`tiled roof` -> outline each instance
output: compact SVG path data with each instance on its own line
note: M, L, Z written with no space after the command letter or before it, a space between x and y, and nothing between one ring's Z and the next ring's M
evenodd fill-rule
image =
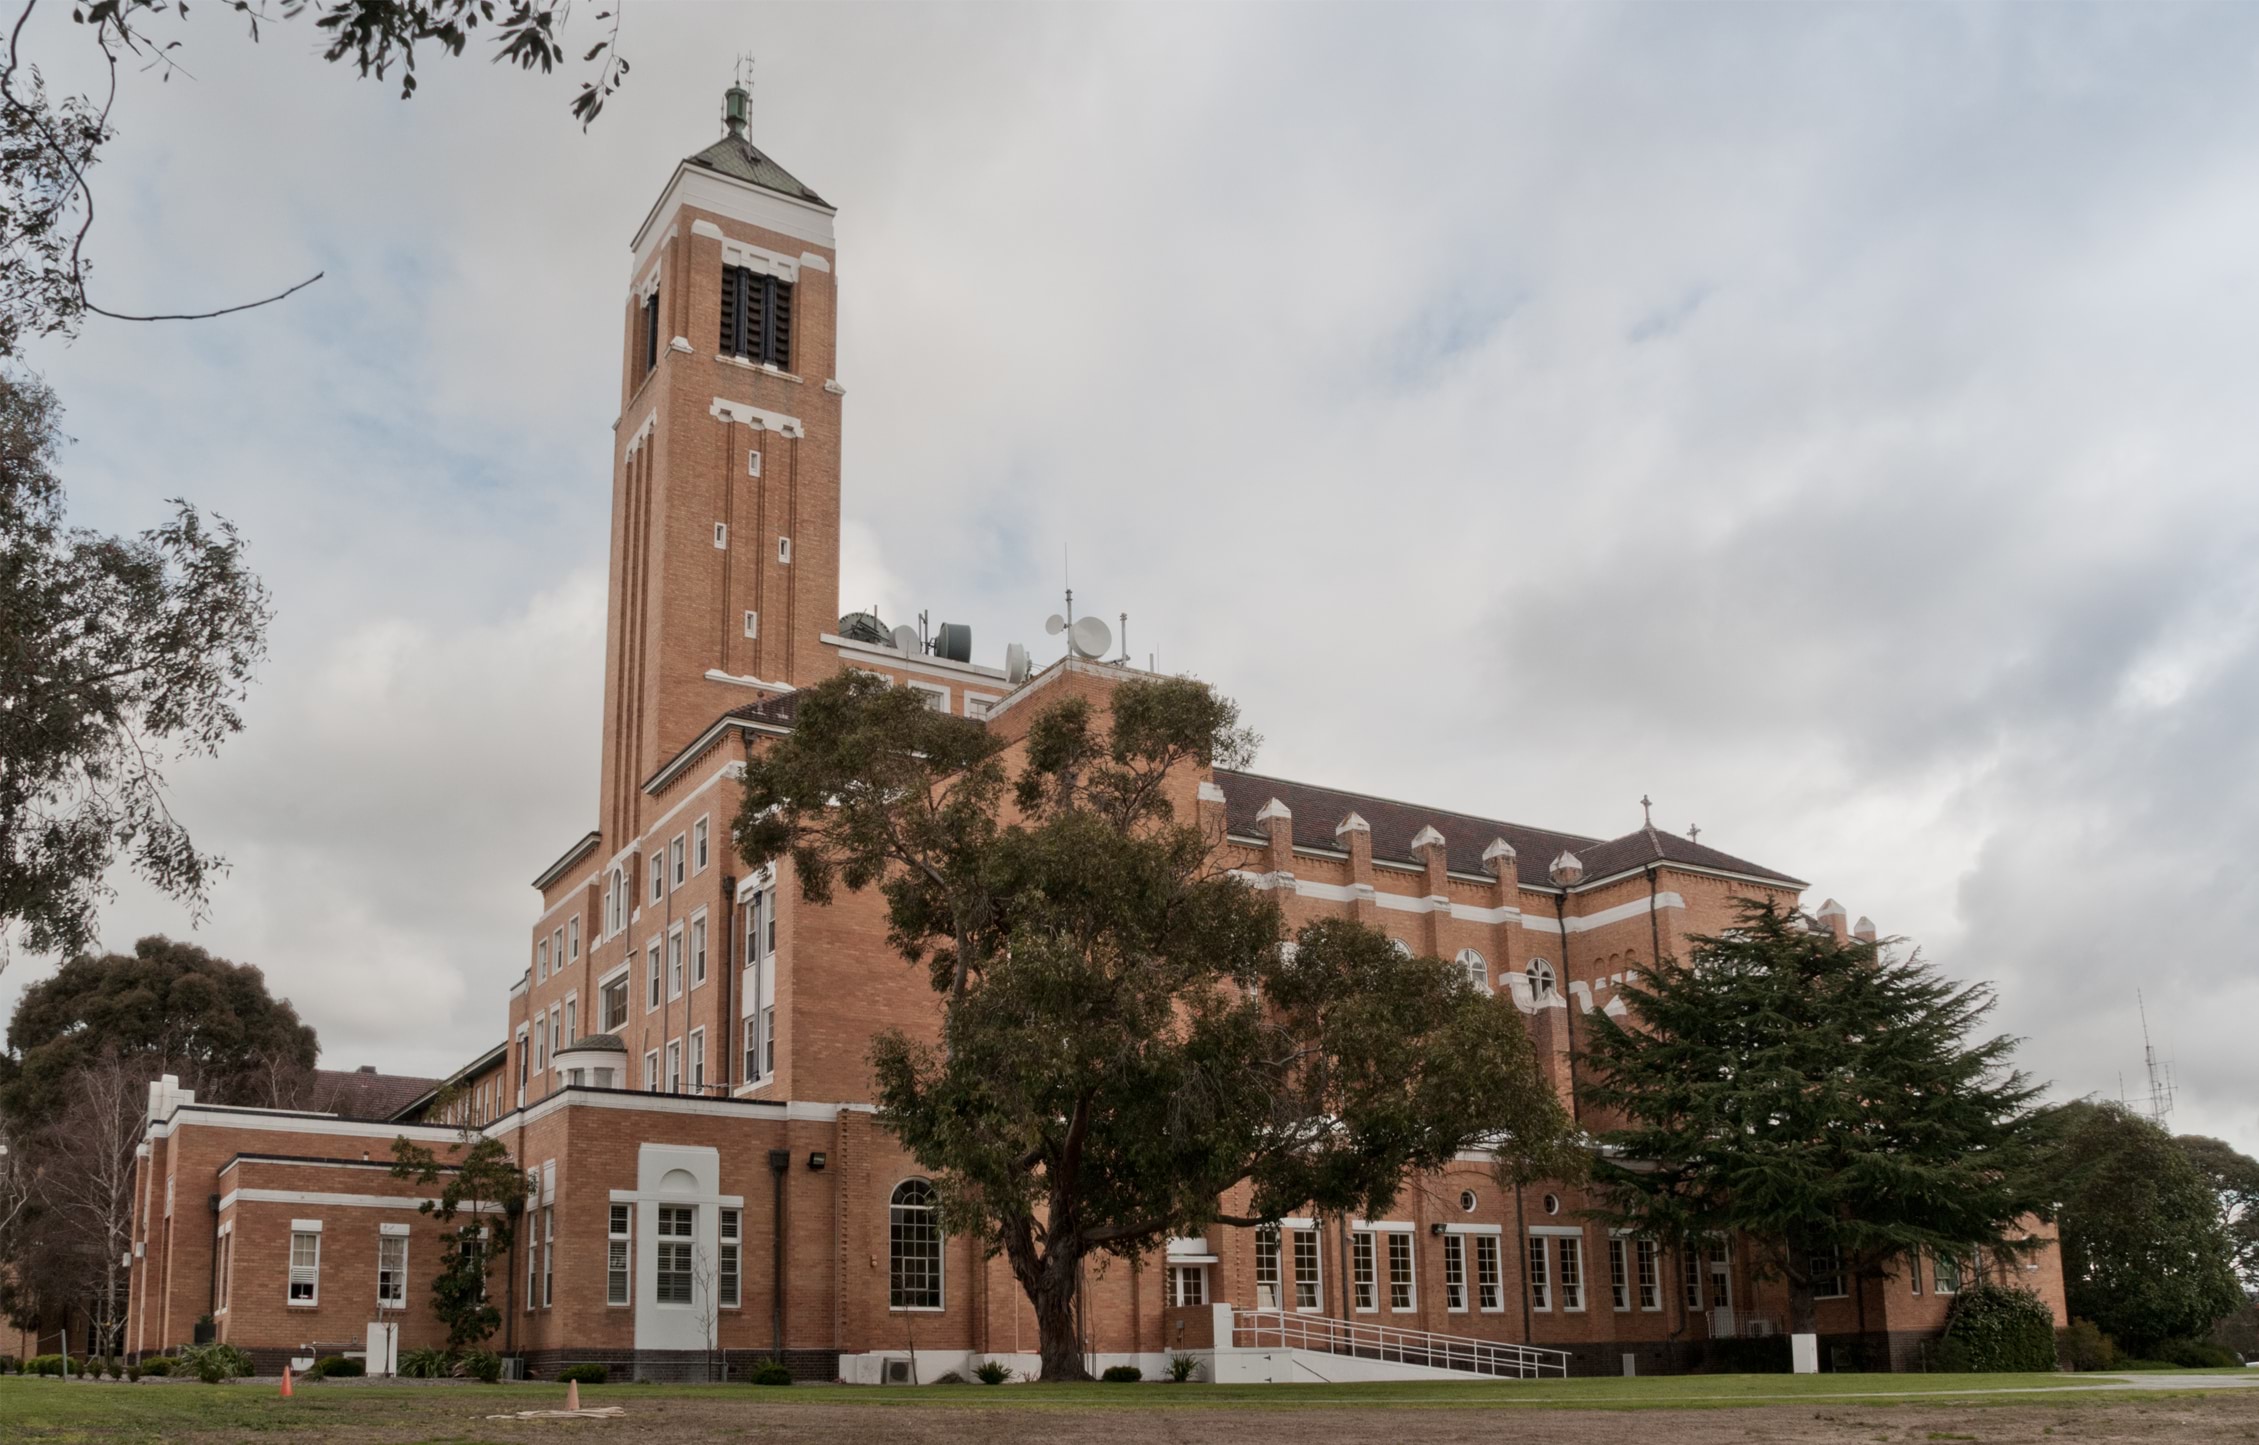
M316 1069L298 1105L309 1110L333 1113L347 1119L391 1121L403 1110L434 1090L440 1081L435 1079L384 1074L366 1068L352 1071Z
M1548 866L1566 848L1584 864L1586 878L1595 879L1661 860L1743 874L1799 887L1803 881L1680 837L1645 829L1611 840L1553 831L1249 773L1217 770L1214 779L1225 795L1227 830L1257 836L1267 831L1255 815L1275 797L1291 810L1294 843L1305 848L1339 849L1334 829L1352 811L1369 823L1374 858L1415 864L1410 843L1424 826L1444 836L1447 868L1465 874L1488 874L1481 855L1494 839L1503 837L1516 851L1517 876L1524 885L1549 888Z
M818 195L786 171L747 139L733 135L727 135L685 159L688 164L710 170L829 210L833 208Z

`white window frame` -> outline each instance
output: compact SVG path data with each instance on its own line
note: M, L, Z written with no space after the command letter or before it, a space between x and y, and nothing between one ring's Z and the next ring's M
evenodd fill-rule
M689 919L689 940L687 946L689 957L689 988L696 989L708 980L708 924L706 911L701 910Z
M667 853L669 884L670 891L681 888L687 880L688 873L687 856L687 834L676 834L669 844Z
M1479 950L1472 948L1463 948L1457 951L1455 962L1473 985L1482 993L1488 994L1493 991L1488 960Z
M713 545L718 550L726 550L728 541L728 528L726 523L718 521L714 523L714 536Z
M1296 1313L1324 1313L1324 1271L1322 1238L1312 1223L1305 1222L1299 1225L1289 1225L1283 1230L1287 1251L1281 1258L1292 1262L1294 1309ZM1310 1269L1306 1280L1301 1267L1305 1240L1308 1244Z
M1171 1264L1169 1268L1168 1297L1170 1304L1177 1307L1201 1307L1207 1304L1206 1278L1207 1266L1200 1264Z
M1658 1240L1642 1238L1633 1240L1633 1279L1635 1295L1640 1312L1660 1312L1662 1308L1661 1262L1662 1252Z
M661 1309L694 1309L696 1302L696 1270L695 1247L698 1205L669 1203L657 1205L654 1304ZM660 1290L667 1277L682 1273L686 1278L687 1299L672 1300L661 1297ZM670 1270L663 1267L671 1246L689 1250L687 1271ZM683 1227L670 1228L670 1215L675 1223Z
M1532 1230L1527 1236L1526 1271L1531 1311L1539 1313L1552 1313L1553 1307L1552 1272L1555 1252L1552 1237Z
M792 543L789 537L779 536L777 546L777 560L780 565L790 565L792 558Z
M666 878L665 860L662 853L654 851L649 860L649 873L651 888L649 901L654 904L664 901Z
M692 832L692 875L702 874L710 864L711 842L710 815L702 815L694 824Z
M581 956L581 916L577 913L568 919L567 932L570 958L576 962Z
M757 639L759 635L759 613L754 610L745 610L743 614L742 627L743 635L749 639Z
M752 1084L767 1078L762 1065L764 1059L760 1009L756 1009L741 1020L742 1063L745 1084Z
M1378 1254L1374 1232L1368 1229L1356 1229L1351 1232L1351 1296L1353 1312L1360 1314L1378 1313Z
M702 1026L691 1030L689 1035L688 1064L688 1089L695 1095L703 1095L706 1057L706 1029Z
M541 1305L544 1310L551 1308L554 1302L554 1256L555 1236L554 1205L543 1205L541 1212L542 1217L541 1262Z
M678 922L670 927L666 936L666 998L670 1001L681 998L685 990L685 962L684 957L685 925Z
M609 1206L607 1238L607 1306L611 1308L632 1308L634 1303L633 1292L633 1274L632 1203L614 1203Z
M550 943L548 938L544 936L536 941L535 979L536 983L545 982L548 976Z
M658 1093L660 1082L660 1058L659 1051L655 1049L646 1052L644 1058L645 1066L645 1092Z
M1818 1292L1820 1281L1816 1276L1813 1281L1815 1301L1824 1300L1845 1299L1850 1297L1850 1284L1840 1245L1830 1245L1826 1251L1816 1252L1807 1265L1807 1270L1815 1274L1823 1256L1829 1257L1832 1261L1834 1292L1823 1294Z
M664 977L662 969L662 941L654 936L644 950L647 970L645 994L647 1013L659 1008L664 999Z
M625 1027L632 1012L632 981L628 963L624 962L616 968L601 977L597 985L597 1001L600 1032L610 1033ZM606 1000L608 992L616 984L622 986L621 1016L617 1022L608 1021L606 1014Z
M1475 1266L1474 1283L1478 1313L1503 1313L1505 1309L1503 1286L1502 1233L1475 1234ZM1486 1281L1483 1276L1483 1266L1486 1262L1490 1267L1490 1278Z
M1387 1243L1387 1271L1391 1313L1416 1313L1418 1309L1418 1292L1416 1234L1410 1228L1385 1232ZM1397 1304L1401 1287L1404 1303ZM1401 1274L1398 1269L1400 1252L1402 1267Z
M286 1263L286 1305L293 1308L319 1308L320 1262L323 1229L320 1221L292 1220ZM302 1239L311 1241L311 1263L299 1263L299 1244ZM302 1284L306 1290L304 1297L300 1297L298 1291Z
M683 1073L683 1043L679 1038L667 1041L665 1047L664 1090L672 1095L682 1093Z
M1629 1312L1631 1308L1632 1288L1629 1242L1626 1236L1611 1234L1607 1241L1611 1305L1614 1312Z
M1275 1225L1258 1227L1255 1238L1255 1275L1256 1307L1260 1309L1279 1309L1283 1298L1282 1231Z
M1467 1235L1448 1231L1441 1239L1443 1275L1445 1294L1445 1309L1447 1313L1466 1313L1469 1307L1468 1273L1466 1255Z
M951 689L947 686L915 680L906 680L904 685L910 690L919 693L928 700L928 706L945 715L951 712Z
M724 1207L719 1209L715 1292L718 1309L738 1310L742 1304L742 1272L743 1249L742 1212L739 1208Z
M963 716L974 719L985 719L991 709L1001 698L997 695L980 694L967 690L962 695Z

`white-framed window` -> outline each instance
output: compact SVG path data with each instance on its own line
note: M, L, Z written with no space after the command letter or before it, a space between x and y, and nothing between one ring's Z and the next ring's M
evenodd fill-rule
M716 549L726 549L728 541L728 528L726 523L717 521L714 525L714 545Z
M741 1302L741 1211L735 1208L724 1208L719 1211L719 1232L716 1288L718 1305L723 1308L738 1308Z
M565 964L565 955L566 937L564 927L560 924L553 932L551 942L551 954L553 962L552 972L561 974Z
M552 1004L549 1010L548 1023L550 1050L553 1057L562 1040L562 1010L560 1005Z
M655 1050L645 1053L645 1074L647 1091L656 1093L659 1089L660 1061L658 1052Z
M1352 1296L1354 1309L1359 1313L1375 1312L1378 1307L1374 1237L1370 1231L1359 1230L1352 1233Z
M667 985L669 998L679 998L684 991L684 937L683 926L678 924L671 929L667 937Z
M1475 1235L1477 1296L1479 1309L1484 1312L1502 1312L1504 1308L1502 1281L1500 1236L1493 1234Z
M1635 1240L1635 1281L1639 1306L1642 1311L1654 1312L1661 1309L1659 1245L1652 1239Z
M683 1078L682 1071L682 1044L680 1040L673 1040L666 1043L666 1077L667 1093L678 1093L682 1091Z
M1255 1238L1255 1276L1256 1308L1279 1309L1281 1275L1280 1232L1276 1225L1258 1226Z
M214 1315L227 1311L231 1281L232 1248L233 1238L232 1223L222 1226L216 1242L216 1259L213 1273Z
M615 1203L610 1206L607 1241L607 1305L615 1307L626 1307L632 1304L630 1269L632 1251L631 1204Z
M528 1081L531 1062L529 1040L529 1032L526 1026L521 1025L517 1032L517 1086L522 1093Z
M1910 1280L1912 1294L1919 1297L1923 1292L1923 1259L1920 1249L1916 1248L1908 1251L1906 1258Z
M546 980L549 970L549 942L545 937L536 943L535 979L537 983Z
M930 1181L914 1177L898 1184L891 1195L889 1210L889 1270L890 1308L897 1310L938 1310L943 1307L942 1242L937 1197Z
M1611 1306L1619 1313L1630 1309L1631 1288L1629 1253L1626 1239L1611 1236L1607 1242L1610 1282Z
M1808 1268L1810 1273L1813 1295L1817 1299L1847 1298L1846 1280L1839 1246L1832 1244L1811 1254Z
M1702 1260L1700 1248L1690 1244L1681 1249L1682 1273L1682 1307L1689 1312L1700 1312L1703 1308Z
M542 1237L541 1242L541 1306L546 1309L552 1307L554 1294L554 1249L555 1231L553 1206L545 1206L541 1212Z
M577 961L581 954L581 915L575 914L567 922L567 932L569 955L572 960Z
M677 834L669 843L668 854L671 887L680 888L687 879L687 846L686 835Z
M975 719L984 719L998 700L996 696L977 694L968 691L963 696L964 717Z
M661 968L661 945L655 939L647 947L647 1012L658 1008L662 1001L663 978Z
M621 1028L627 1021L629 1005L629 981L627 968L623 967L603 979L599 986L600 1027L605 1033Z
M776 1072L778 1051L775 1024L775 1007L771 1005L761 1008L761 1030L764 1052L762 1074L771 1076Z
M1177 1306L1203 1306L1206 1302L1205 1283L1206 1267L1202 1265L1171 1265L1170 1270L1169 1290L1171 1303Z
M287 1303L292 1306L315 1307L318 1303L321 1232L319 1228L308 1229L294 1225L290 1240L287 1292Z
M748 452L748 476L756 478L762 475L762 454L757 448Z
M578 1017L577 1012L577 994L567 996L564 1005L564 1042L569 1045L577 1040Z
M1933 1251L1933 1272L1934 1292L1939 1295L1949 1296L1958 1294L1962 1286L1963 1267L1961 1259L1949 1253L1938 1253Z
M950 711L950 689L944 686L912 680L906 683L908 689L921 695L930 709L946 714Z
M1448 1232L1442 1239L1445 1304L1447 1312L1465 1312L1467 1308L1467 1284L1465 1254L1465 1235Z
M742 1020L743 1079L750 1084L765 1075L761 1036L761 1016L757 1011Z
M1457 952L1456 963L1479 992L1488 993L1492 990L1489 966L1483 954L1472 948L1463 948Z
M702 913L692 919L689 926L690 980L692 988L701 985L707 980L707 919Z
M1528 1279L1531 1309L1540 1312L1550 1312L1552 1308L1551 1279L1553 1255L1550 1238L1533 1234L1528 1237Z
M525 1311L532 1314L539 1306L540 1254L536 1229L538 1212L529 1207L525 1217L526 1243L526 1276ZM538 1198L539 1171L528 1171L528 1196Z
M604 933L607 938L618 935L627 925L627 881L623 869L616 865L610 870L605 894Z
M1322 1270L1319 1237L1315 1230L1298 1229L1290 1232L1291 1237L1295 1309L1299 1312L1319 1312L1323 1310Z
M744 637L755 640L759 635L759 616L757 611L747 609L743 614L742 628Z
M1408 1230L1390 1231L1387 1236L1390 1308L1392 1312L1413 1312L1416 1308L1416 1283L1413 1248L1415 1236Z
M689 1083L693 1092L703 1092L705 1077L706 1032L702 1027L692 1031L689 1037Z
M710 864L710 816L701 816L694 825L692 836L692 864L694 873L702 873Z
M1564 1235L1556 1239L1559 1289L1562 1309L1567 1312L1577 1312L1585 1309L1581 1247L1582 1239L1576 1236Z
M663 901L665 894L665 861L662 855L655 851L649 861L650 901L656 903Z
M689 1305L694 1303L694 1245L696 1230L696 1206L662 1204L657 1207L657 1251L654 1276L656 1302L662 1305Z
M548 1030L538 1017L534 1023L533 1035L534 1051L533 1067L536 1074L547 1072L546 1050Z
M1551 963L1543 958L1533 958L1526 967L1525 974L1534 997L1541 1000L1551 997L1555 990L1555 976Z
M790 537L779 537L777 544L777 560L780 565L790 565L792 558L792 543Z

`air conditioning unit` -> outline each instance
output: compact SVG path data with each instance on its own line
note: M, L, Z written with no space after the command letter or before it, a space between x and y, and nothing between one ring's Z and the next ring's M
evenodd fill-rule
M891 1385L909 1385L915 1383L912 1372L912 1362L906 1359L889 1359L884 1361L884 1376L883 1383Z

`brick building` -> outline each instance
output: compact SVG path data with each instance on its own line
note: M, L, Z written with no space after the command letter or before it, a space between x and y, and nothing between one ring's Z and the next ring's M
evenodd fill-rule
M1075 691L1102 699L1130 671L1071 657L1023 677L971 661L968 648L900 649L865 617L838 617L842 396L834 358L839 279L832 207L750 142L734 90L724 137L677 164L634 237L622 318L601 761L594 826L535 876L540 902L522 969L506 987L504 1040L443 1085L345 1090L331 1111L284 1112L208 1107L167 1083L153 1086L133 1265L130 1349L161 1350L208 1329L269 1359L359 1345L370 1322L397 1322L403 1347L437 1341L426 1303L440 1231L384 1166L397 1135L450 1154L473 1129L504 1141L537 1183L499 1285L505 1325L494 1343L538 1372L587 1358L661 1375L778 1354L805 1377L876 1381L912 1367L925 1379L984 1355L1033 1360L1035 1325L1003 1263L936 1227L930 1185L873 1118L865 1053L880 1029L934 1030L938 1004L922 974L891 953L878 900L865 893L814 908L775 870L744 870L726 842L742 761L793 725L795 690L851 666L926 692L935 706L1015 736L1047 700ZM1407 1189L1385 1221L1284 1219L1276 1230L1218 1229L1129 1263L1092 1264L1087 1326L1095 1355L1159 1368L1167 1351L1291 1336L1326 1321L1561 1350L1576 1371L1686 1366L1722 1339L1782 1325L1786 1299L1733 1249L1681 1253L1584 1223L1567 1188L1504 1189L1472 1158ZM1797 903L1801 881L1650 826L1606 840L1220 769L1183 790L1248 885L1277 892L1291 922L1353 915L1513 996L1564 1094L1580 1015L1620 1008L1623 977L1728 922L1741 895ZM1826 1343L1886 1342L1894 1363L1941 1324L1947 1291L1978 1262L1924 1260L1820 1303ZM2061 1308L2060 1270L2050 1249L2010 1267ZM1832 901L1814 926L1851 931Z

